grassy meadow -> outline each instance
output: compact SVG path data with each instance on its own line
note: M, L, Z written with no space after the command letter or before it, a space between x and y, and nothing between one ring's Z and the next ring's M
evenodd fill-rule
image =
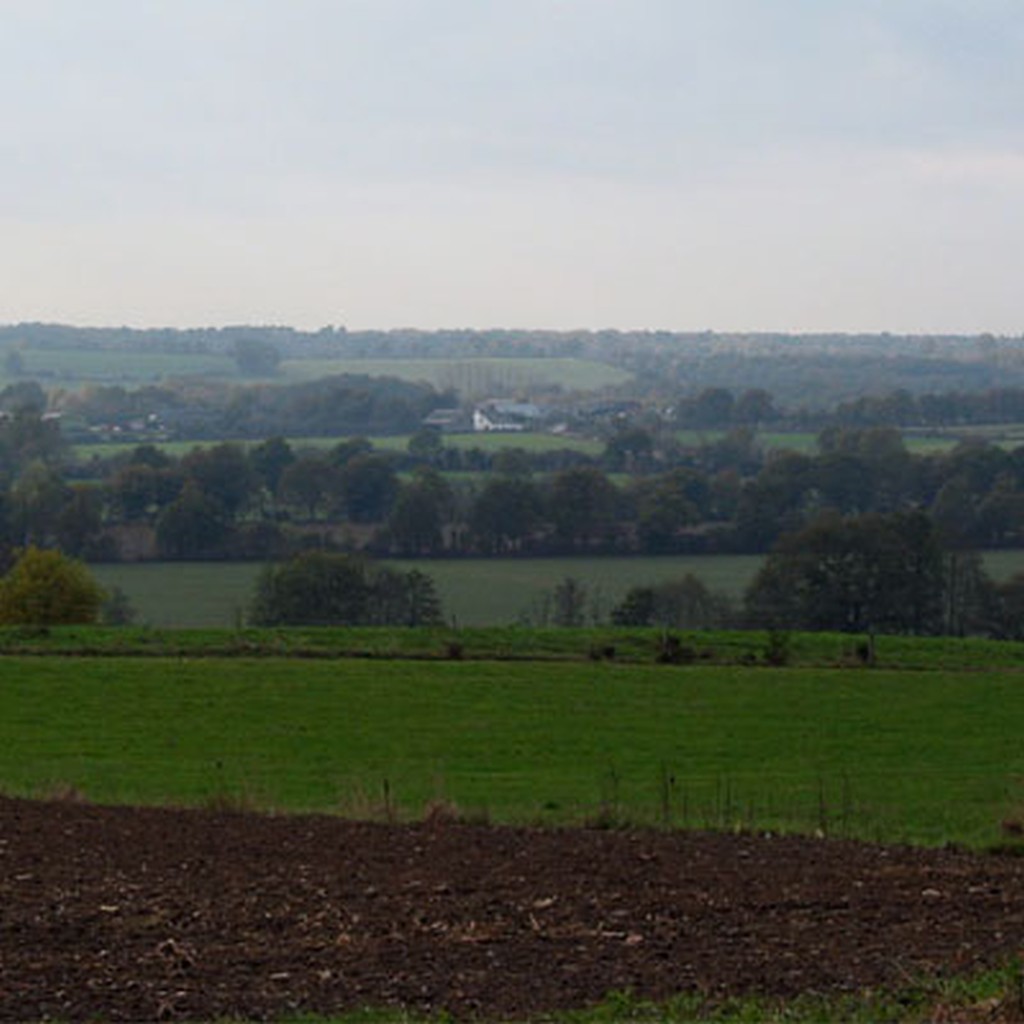
M283 360L280 367L282 380L288 383L319 379L332 375L351 374L397 378L413 382L425 382L440 390L453 389L465 395L480 397L554 385L570 390L594 390L622 384L633 378L629 372L595 360L546 357L481 357L465 359L444 358L428 359L387 358L381 359L319 359Z
M333 811L362 816L419 816L432 799L453 802L463 814L499 821L562 824L628 821L677 827L760 828L822 832L893 841L987 845L1000 840L1000 822L1024 812L1024 693L1020 672L828 668L670 667L650 664L270 658L77 658L8 656L0 660L0 785L8 793L43 794L71 787L96 801L200 804L226 801L277 809Z
M595 611L603 618L631 586L676 579L691 571L712 588L738 597L760 564L760 556L665 556L587 558L406 560L389 563L402 570L420 569L434 579L448 620L467 627L509 624L538 611L544 595L569 575L586 585ZM255 563L158 563L100 564L91 568L100 585L121 587L143 622L162 627L233 627L243 620L261 564Z
M624 383L633 377L629 372L591 359L528 357L480 358L464 359L444 358L432 359L283 359L272 382L288 384L317 380L327 376L347 374L397 378L410 381L428 383L439 389L454 388L465 394L480 396L555 385L570 391L599 389ZM131 349L25 348L18 349L23 366L16 378L33 377L71 387L89 384L142 384L183 377L214 377L246 383L254 380L239 373L235 359L227 353L178 353Z
M495 452L510 448L520 448L534 454L567 449L581 452L592 457L600 456L605 448L605 442L598 439L573 435L538 432L480 432L446 434L443 441L447 447ZM817 434L794 432L769 432L758 434L758 442L768 451L791 450L813 455L817 450ZM75 458L82 463L94 457L104 458L131 452L139 442L117 442L78 443L72 446ZM907 448L916 455L945 451L955 446L958 438L915 434L906 436ZM675 437L681 444L695 446L712 443L726 436L726 431L708 431L687 430L678 432ZM404 453L407 449L411 434L398 435L376 435L370 438L374 447L382 451ZM211 447L220 441L160 441L155 445L174 457L179 457L195 448ZM295 449L330 448L347 439L339 437L293 437L288 439ZM257 442L241 441L246 446Z
M669 581L691 572L713 589L738 599L762 562L761 556L752 555L575 558L469 559L397 561L389 563L404 571L417 568L434 578L448 621L463 626L507 625L526 617L535 617L546 594L569 575L582 582L589 592L593 612L603 619L631 586ZM137 612L139 621L158 627L233 627L242 624L261 565L257 563L180 562L154 563L99 564L90 568L102 586L120 586ZM985 553L985 566L997 581L1024 570L1024 550L1006 550Z

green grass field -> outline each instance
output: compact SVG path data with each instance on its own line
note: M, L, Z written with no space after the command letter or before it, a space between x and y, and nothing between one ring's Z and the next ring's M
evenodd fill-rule
M632 378L629 372L593 360L564 358L394 359L284 359L275 381L286 384L316 380L327 376L346 374L395 377L403 380L425 382L441 389L453 388L472 397L554 385L570 390L592 390L624 383ZM73 387L88 383L143 384L169 378L202 375L247 380L239 374L234 358L227 354L182 353L136 350L43 349L27 348L20 350L23 367L19 377L35 377Z
M6 658L0 661L0 785L10 793L43 793L73 786L95 801L198 804L226 799L271 808L379 814L386 789L401 815L418 816L431 799L452 801L465 813L503 821L570 823L600 818L690 827L814 830L893 841L991 843L1000 838L1000 823L1024 807L1024 689L1020 672L874 671L848 669L678 668L648 665L210 658Z
M408 381L428 383L439 389L454 389L464 395L477 398L554 385L570 390L593 390L625 383L633 377L629 372L594 360L567 358L490 358L483 357L466 359L319 359L285 360L281 363L282 378L289 383L342 374L357 374L394 377Z
M605 448L605 442L593 438L547 433L475 433L445 434L444 446L466 450L476 448L488 453L510 448L521 448L533 454L569 449L595 457L600 456ZM813 455L817 450L816 435L809 433L765 433L758 435L758 442L769 451L790 450ZM137 443L78 443L72 447L76 459L83 462L95 456L104 457L131 451ZM906 445L912 453L920 455L946 451L955 446L957 438L926 435L907 436ZM704 431L689 430L676 433L677 440L682 444L696 446L720 440L726 434L722 431ZM373 446L383 451L406 452L411 435L372 436ZM294 448L329 448L346 439L337 437L297 437L289 439ZM169 441L156 444L167 453L179 457L195 447L209 447L218 442Z
M404 561L389 563L405 571L417 568L434 578L448 620L463 626L507 625L535 613L544 595L569 575L585 584L595 611L604 618L631 586L665 582L692 572L711 588L738 599L762 562L761 555L723 555L719 556L677 556L525 559L465 559ZM135 563L94 565L91 569L102 586L120 586L138 612L140 621L159 627L232 627L242 622L261 565L254 563ZM1024 549L986 552L985 565L996 580L1024 571Z
M235 361L227 355L165 353L161 352L70 349L27 349L22 352L23 370L19 377L38 377L42 383L58 382L63 386L73 387L89 383L140 385L173 377L198 376L228 378L237 374Z
M544 594L569 575L586 585L595 609L604 617L631 586L676 579L691 571L713 588L738 597L760 563L759 556L668 556L654 557L515 559L496 560L472 559L405 561L390 563L407 572L416 567L434 578L448 619L466 627L515 623L520 616L535 612ZM256 563L138 563L95 565L91 569L102 586L120 586L138 612L140 620L156 626L173 627L234 626L242 620L261 566Z

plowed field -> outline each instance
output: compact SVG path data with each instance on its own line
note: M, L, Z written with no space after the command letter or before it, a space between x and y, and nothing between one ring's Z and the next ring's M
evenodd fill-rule
M518 1018L593 1003L617 988L654 1000L678 993L795 995L903 986L918 975L966 971L998 962L1024 948L1024 861L1012 858L800 838L494 828L437 821L414 825L360 824L324 817L100 807L77 803L0 799L0 1018L61 1020L260 1019L302 1012L328 1014L367 1005L449 1012L459 1017Z

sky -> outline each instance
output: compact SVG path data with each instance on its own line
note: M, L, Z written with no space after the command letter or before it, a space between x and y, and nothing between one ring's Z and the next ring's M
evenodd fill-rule
M209 326L246 323L362 328L509 328L1022 334L1024 312L1024 2L1009 0L0 0L0 322L40 321L102 326Z

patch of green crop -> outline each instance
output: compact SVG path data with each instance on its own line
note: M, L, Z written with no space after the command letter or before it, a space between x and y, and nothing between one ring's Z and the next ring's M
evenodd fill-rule
M987 845L1000 841L1000 826L1024 807L1024 690L1021 673L630 665L602 662L503 662L215 657L81 658L0 658L0 787L27 794L70 786L99 801L204 803L218 800L274 808L417 817L431 800L452 801L464 814L498 821L613 826L623 823L692 828L798 830L893 841Z
M526 389L556 385L569 390L591 390L623 384L633 378L631 373L611 365L588 359L544 357L482 357L466 359L437 358L431 359L285 359L280 367L283 378L290 383L341 374L394 377L415 382L426 382L440 389L453 389L463 394L482 396L520 391Z

